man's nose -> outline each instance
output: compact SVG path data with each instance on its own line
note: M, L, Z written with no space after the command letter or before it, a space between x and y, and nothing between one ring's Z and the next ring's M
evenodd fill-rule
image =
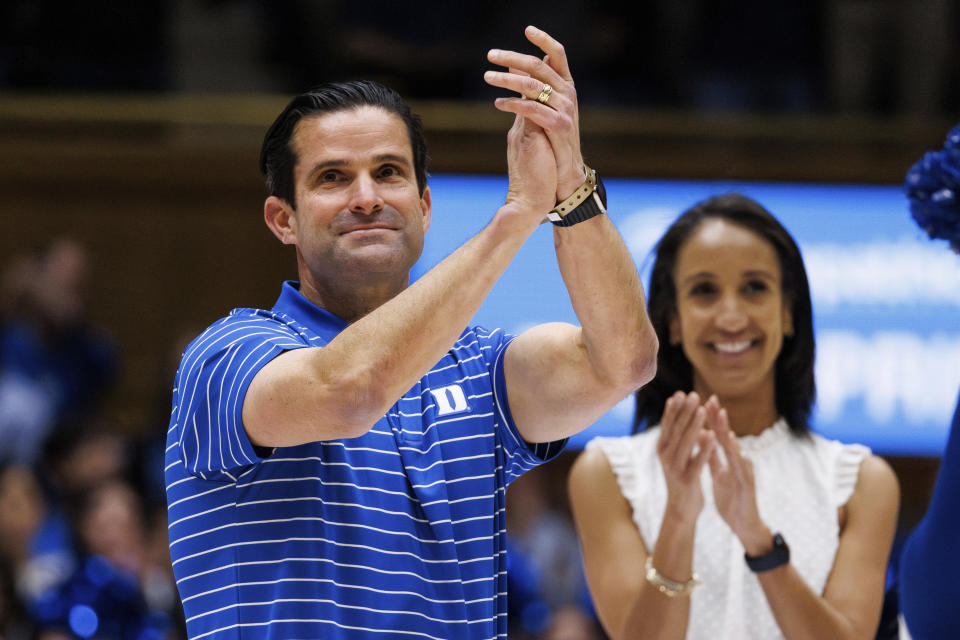
M352 212L366 214L368 215L383 210L384 202L377 184L375 180L369 175L361 175L353 182L349 207Z

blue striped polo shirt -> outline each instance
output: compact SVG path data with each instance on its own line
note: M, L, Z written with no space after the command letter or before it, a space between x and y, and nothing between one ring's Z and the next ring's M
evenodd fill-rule
M447 354L363 436L266 450L251 445L240 418L244 396L251 379L264 364L286 350L327 344L347 323L305 300L294 282L286 282L273 310L236 309L202 333L185 350L176 376L165 463L171 557L191 639L248 638L264 639L359 638L489 639L506 637L505 489L514 478L559 452L564 443L525 444L513 423L507 404L502 360L512 336L476 327L466 329Z

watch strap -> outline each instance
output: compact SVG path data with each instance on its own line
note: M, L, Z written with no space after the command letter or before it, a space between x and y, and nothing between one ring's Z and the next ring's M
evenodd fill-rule
M771 551L761 556L750 556L745 553L744 556L746 563L752 572L759 573L768 571L789 563L790 557L790 552L789 547L780 532L773 535L773 547Z
M558 226L568 227L598 215L606 212L606 193L605 188L599 176L595 170L585 166L586 176L584 183L570 196L556 205L546 216L549 221Z

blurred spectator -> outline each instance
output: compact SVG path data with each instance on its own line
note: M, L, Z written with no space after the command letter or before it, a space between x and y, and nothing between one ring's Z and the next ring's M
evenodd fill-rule
M101 638L105 640L163 640L182 637L174 628L172 612L176 604L171 571L163 566L156 566L148 540L148 531L142 504L133 489L121 479L110 479L86 492L80 503L75 524L80 554L76 569L56 590L47 592L34 614L38 623L69 638Z
M86 317L88 258L86 250L74 240L61 237L34 254L13 259L2 276L2 311L0 330L0 439L6 444L0 451L0 460L31 464L39 457L45 438L60 425L82 423L96 413L114 381L118 359L111 340L88 324Z
M48 600L40 620L64 632L69 624L62 619L77 604L89 607L97 616L99 629L114 629L105 636L113 640L113 633L133 633L122 629L138 629L149 634L164 632L158 638L184 638L183 620L169 557L165 502L153 499L150 493L134 489L141 481L141 474L161 473L156 459L133 458L134 447L127 437L102 429L68 430L47 442L44 471L51 499L70 515L80 557L80 566ZM116 607L133 611L132 617L117 619ZM103 584L87 584L102 579Z
M537 569L526 555L522 553L512 544L511 538L508 534L506 546L507 556L508 611L508 625L512 640L527 640L538 638L546 629L550 621L550 611L539 590L540 577Z
M87 553L104 557L116 569L136 578L149 609L155 612L169 612L179 606L170 562L165 509L146 513L142 502L131 486L120 480L111 480L92 490L79 523L80 538Z
M47 441L42 475L52 500L68 509L75 508L86 493L112 479L124 478L135 472L128 463L130 459L130 443L120 435L98 427L87 426L63 431Z
M118 570L133 576L140 576L147 568L146 524L140 499L129 486L119 479L111 479L88 491L77 523L79 538L86 553L103 556Z
M36 618L46 599L64 583L74 570L76 563L69 521L60 513L48 506L44 499L38 479L29 468L19 465L9 465L0 470L0 558L9 569L15 586L15 593L32 617Z
M556 460L556 468L546 467L531 471L511 483L507 495L508 525L507 529L508 555L509 605L512 617L510 624L511 636L540 638L559 631L558 626L573 620L587 628L595 624L580 556L579 543L564 501L562 473L567 467L561 460Z
M167 640L178 640L186 637L186 627L181 604L178 594L170 556L167 523L167 512L164 504L151 510L147 522L145 568L141 574L141 587L148 605L152 611L163 612L170 622Z
M586 583L580 563L576 561L579 557L579 544L571 519L556 506L550 503L546 489L542 484L552 476L534 471L512 482L507 495L509 519L508 535L515 550L528 558L533 565L539 577L538 588L547 604L552 610L568 604L578 604L586 588Z

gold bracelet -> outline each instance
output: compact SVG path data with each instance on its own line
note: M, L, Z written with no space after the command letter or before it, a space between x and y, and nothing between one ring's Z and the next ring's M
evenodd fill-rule
M657 588L660 592L669 597L684 596L689 596L694 589L701 584L699 578L696 573L693 573L691 578L685 582L678 582L661 575L653 565L652 554L647 556L645 567L645 577L648 583Z

